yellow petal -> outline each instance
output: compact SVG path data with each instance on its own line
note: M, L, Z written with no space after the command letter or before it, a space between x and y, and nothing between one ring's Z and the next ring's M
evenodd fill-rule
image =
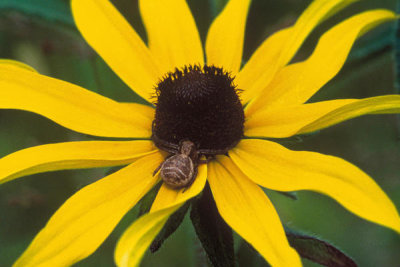
M146 118L147 120L152 121L154 118L155 114L155 110L154 108L149 106L131 102L119 102L119 105L123 105L126 106L122 108L126 109L130 109L130 111L129 112L133 114L138 113L142 116Z
M400 113L400 95L386 95L382 96L374 97L363 99L334 110L302 127L298 132L298 134L306 133L311 132L328 127L346 120L367 114L381 114Z
M205 185L207 176L207 167L205 164L199 166L199 172L195 181L185 192L184 189L179 190L169 189L164 183L160 189L149 213L143 216L136 221L127 229L118 242L115 253L115 260L118 267L138 266L146 250L167 221L169 216L185 203L188 200L199 194L203 189Z
M162 228L167 221L169 216L180 207L173 207L158 211L158 212L146 214L133 223L124 233L118 242L114 256L117 267L128 267L139 266L141 259L153 240L162 229Z
M287 106L268 109L264 108L254 113L250 116L246 116L245 127L245 136L256 137L283 138L292 136L298 133L300 129L301 129L307 125L316 121L327 114L351 103L357 102L359 100L351 99L345 99L341 100L324 101L310 104L304 104L292 106ZM347 119L342 116L343 120Z
M18 61L7 59L0 59L0 68L15 68L19 70L26 70L34 72L38 72L35 69L28 65Z
M20 177L37 173L59 170L101 167L123 165L133 162L137 158L152 153L157 152L151 141L83 141L81 142L74 142L50 144L33 147L21 150L6 156L0 159L0 184Z
M152 119L148 117L150 107L139 105L127 107L107 98L75 85L69 83L32 72L13 68L0 68L0 108L5 109L19 109L37 113L48 118L65 127L78 132L92 135L108 137L125 137L148 138L151 134L151 123Z
M274 207L261 188L247 178L235 165L227 156L218 156L218 162L213 161L209 165L209 171L208 180L219 212L228 225L255 248L268 262L272 266L301 266L301 261L296 251L289 245L282 225Z
M159 179L152 175L155 168L159 165L163 158L159 152L144 157L119 171L83 188L65 202L35 238L23 255L15 263L14 267L59 266L70 266L93 253L107 237L127 211L133 207Z
M364 12L348 19L335 26L323 35L320 39L312 55L306 60L302 62L289 65L278 72L267 88L263 91L257 99L248 105L249 110L249 114L268 105L289 105L300 104L305 102L324 85L337 74L344 64L354 42L367 31L386 21L394 20L397 16L392 12L384 9Z
M400 218L396 208L379 186L370 177L355 166L340 158L325 155L313 152L301 151L292 151L285 148L280 145L269 141L252 139L254 140L242 140L237 147L230 151L229 155L232 159L246 175L256 183L268 188L279 191L287 191L310 190L325 194L333 198L350 211L359 216L365 219L387 227L391 228L400 233Z
M162 72L165 73L172 71L177 67L179 68L187 65L200 64L204 64L204 59L201 41L194 19L188 6L185 0L140 0L139 4L141 15L147 31L149 43L149 47L152 53L162 64Z
M267 86L274 76L276 72L284 66L291 60L307 37L318 24L334 14L357 0L314 0L298 19L294 26L288 28L277 32L263 42L257 49L236 77L235 81L240 89L244 90L241 96L243 102L246 103L259 94Z
M219 14L212 24L207 35L206 46L207 65L214 65L218 67L223 67L226 71L230 71L234 75L238 72L241 65L245 28L248 11L251 0L230 0L226 5L222 12Z
M108 0L71 0L73 18L79 30L85 39L91 46L120 78L139 95L150 102L154 87L156 83L162 74L157 63L142 40L129 24Z
M196 178L192 185L188 188L178 190L172 189L165 185L164 183L159 192L151 208L150 213L153 213L160 210L172 207L183 204L188 200L199 194L203 189L205 185L207 177L207 164L200 164L198 168L198 173Z
M359 0L317 0L312 2L295 24L292 31L290 39L284 45L278 61L288 63L296 53L298 49L312 30L320 23L338 12L344 8Z

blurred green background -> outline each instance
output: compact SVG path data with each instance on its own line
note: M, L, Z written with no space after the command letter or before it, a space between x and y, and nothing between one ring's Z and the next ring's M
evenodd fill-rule
M31 65L44 74L74 83L119 101L141 101L107 66L87 45L76 29L70 13L69 2L65 0L0 0L0 57L16 59ZM331 242L353 257L360 266L400 266L400 236L390 230L363 220L349 213L333 200L319 194L308 192L299 192L297 202L274 192L267 191L284 223L290 227L314 235ZM8 267L22 252L59 206L70 196L82 187L106 175L108 169L62 171L28 176L0 186L0 267ZM372 176L400 210L400 121L392 114L357 118L314 134L297 139L283 140L283 144L294 150L310 150L341 157L355 164ZM337 98L357 98L396 93L395 82L393 47L395 25L390 23L375 30L357 42L343 70L312 99L316 101ZM35 145L73 140L88 140L90 137L70 131L40 116L26 112L11 110L0 110L0 156ZM251 7L246 32L244 62L264 39L275 31L292 24L310 2L309 0L282 0L278 1L254 0ZM141 266L207 266L207 259L187 217L184 223L157 253L145 257ZM319 27L307 40L295 60L301 60L311 52L319 35L337 22L360 11L372 8L387 8L395 11L396 0L370 1L357 2ZM107 240L93 255L79 263L75 266L113 266L113 251L115 244L122 232L135 218L137 211L132 209ZM209 25L224 5L226 0L190 0L189 3L204 41ZM137 8L137 0L114 0L115 4L145 40L145 33ZM239 266L267 266L264 260L237 238L235 244ZM319 266L304 259L304 266Z

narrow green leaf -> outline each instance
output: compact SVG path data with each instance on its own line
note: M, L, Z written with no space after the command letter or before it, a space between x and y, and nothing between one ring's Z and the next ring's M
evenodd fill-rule
M297 233L291 230L286 228L286 234L289 242L292 247L299 253L301 257L308 259L312 261L328 267L357 267L357 264L348 256L343 252L331 244L318 238L307 235Z
M191 203L187 202L173 214L171 215L161 231L153 241L151 245L150 246L150 251L153 253L159 250L160 246L161 247L165 240L167 240L178 228L181 224L189 208L190 204Z
M210 189L209 185L207 184L200 198L196 200L192 205L192 208L190 216L197 235L202 244L203 247L214 267L220 267L235 266L234 252L233 237L231 228L226 224L219 214Z
M142 216L143 214L148 213L153 203L162 184L162 182L160 182L155 186L140 200L139 205L139 211L137 217L138 218Z

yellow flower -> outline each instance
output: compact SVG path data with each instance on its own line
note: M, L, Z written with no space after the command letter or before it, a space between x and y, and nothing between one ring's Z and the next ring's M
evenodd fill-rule
M283 138L318 130L360 115L400 112L400 95L391 95L360 99L347 99L305 103L309 98L338 73L356 39L373 27L397 17L391 11L380 9L363 12L341 22L322 35L312 55L303 62L288 64L305 39L318 24L353 2L354 0L316 0L310 5L293 26L275 33L262 43L245 65L241 67L245 24L250 0L230 0L210 27L205 46L206 60L194 20L185 0L139 0L141 14L148 34L148 47L108 0L72 0L72 10L76 24L86 40L118 75L134 91L150 103L156 85L168 72L191 65L213 65L231 73L238 88L244 91L240 94L245 114L244 138L225 155L219 155L208 163L199 165L197 177L189 188L174 190L164 184L159 191L150 211L131 225L119 240L115 254L117 266L137 266L145 251L171 214L187 201L200 193L208 180L219 212L228 225L251 244L272 266L302 266L298 254L289 245L277 213L260 186L279 191L313 190L330 196L351 212L365 219L390 228L400 233L400 218L394 205L374 181L359 169L342 159L313 152L292 151L264 138ZM155 110L151 107L133 103L119 103L72 84L41 75L20 63L3 60L0 65L0 107L6 109L19 109L38 113L65 127L81 133L102 137L135 138L129 141L89 141L49 144L21 150L0 159L0 184L22 176L54 170L128 165L120 170L80 190L64 203L17 261L14 266L67 266L79 261L93 253L107 237L121 219L161 178L152 174L164 159L163 155L154 145L151 139Z

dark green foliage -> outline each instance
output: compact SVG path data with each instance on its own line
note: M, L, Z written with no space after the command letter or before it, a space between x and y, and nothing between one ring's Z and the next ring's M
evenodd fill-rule
M190 204L191 203L187 202L179 209L172 215L171 215L161 231L153 241L150 247L150 251L153 253L157 251L161 247L165 240L167 240L178 228L181 224L189 208Z
M294 231L286 229L286 234L289 242L292 247L295 248L301 257L308 259L312 261L328 267L356 267L357 265L352 259L336 247L329 243L315 237L294 232Z
M195 201L192 206L192 210L190 216L197 235L202 244L203 247L214 267L226 267L235 266L234 252L232 230L224 221L219 214L210 189L209 185L207 184L200 198Z
M139 211L137 217L138 218L145 214L146 213L148 213L153 203L162 184L161 182L155 186L140 200L139 205Z

